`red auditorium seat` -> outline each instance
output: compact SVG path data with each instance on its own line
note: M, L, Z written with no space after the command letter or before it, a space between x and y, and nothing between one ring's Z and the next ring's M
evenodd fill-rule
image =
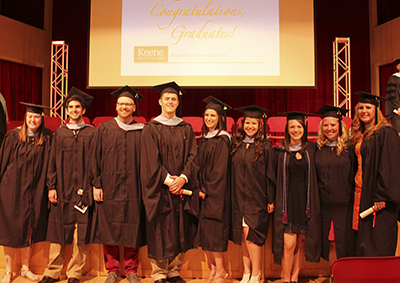
M57 117L52 117L44 116L45 127L49 129L53 132L57 129L60 128L62 122L61 118Z
M352 257L342 258L333 263L331 268L331 272L336 283L389 283L400 282L400 256L391 256L387 257Z

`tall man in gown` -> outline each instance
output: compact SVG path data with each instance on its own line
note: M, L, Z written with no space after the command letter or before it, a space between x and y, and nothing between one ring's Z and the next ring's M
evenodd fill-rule
M141 133L144 125L133 120L132 115L137 106L136 102L144 97L131 88L127 86L115 91L112 95L118 98L116 109L118 114L115 118L100 124L95 132L93 145L92 174L93 196L95 201L93 214L91 238L92 243L103 244L105 260L105 267L109 273L105 283L115 283L120 275L119 260L119 245L124 247L124 259L125 273L129 283L136 283L140 282L137 276L138 260L138 248L146 244L145 229L143 225L144 208L141 199L140 170L139 166L140 158L140 145Z
M49 262L45 269L44 276L39 283L52 283L59 280L64 262L65 245L73 244L72 257L69 262L66 272L68 279L68 283L79 283L86 258L87 245L89 241L90 213L87 208L91 191L90 183L88 178L89 168L89 151L95 129L90 125L84 123L83 116L92 101L93 97L73 87L70 91L63 105L66 109L69 119L69 123L55 130L52 143L47 177L48 197L51 204L50 208L47 235L47 241L50 241ZM74 206L80 203L80 207L87 207L78 211Z
M7 109L5 100L1 93L0 94L0 146L1 146L3 139L7 132Z
M393 73L389 79L386 91L386 96L389 100L385 104L385 116L396 130L400 133L400 58L395 60L396 68L399 72ZM397 110L397 114L395 113Z
M193 247L194 235L196 231L199 201L198 196L198 183L196 175L197 169L195 161L197 157L197 143L191 126L176 116L176 110L179 104L179 93L183 91L176 83L172 82L154 87L160 92L159 103L161 107L161 114L147 124L143 129L141 147L141 163L143 199L145 205L147 220L146 224L148 243L148 254L152 267L152 277L156 283L185 283L179 272L182 264L181 253ZM193 197L183 194L182 188L193 192Z

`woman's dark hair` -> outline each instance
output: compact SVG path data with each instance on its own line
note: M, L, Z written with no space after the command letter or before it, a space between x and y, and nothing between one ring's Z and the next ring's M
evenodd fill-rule
M204 121L205 113L208 109L215 111L218 117L218 123L216 127L216 130L218 130L218 132L217 134L223 130L223 122L222 115L218 113L219 112L214 109L210 108L206 108L204 111L203 116L203 133L206 134L210 131L209 130Z
M254 142L256 147L255 152L255 159L254 161L260 160L260 161L264 159L263 149L264 137L262 129L262 126L261 119L257 119L258 121L258 130L254 137ZM243 143L243 139L245 138L246 134L244 130L244 124L247 117L244 117L241 121L234 140L233 149L231 153L232 157L233 156Z
M303 128L304 131L303 135L301 139L301 143L302 145L300 151L302 154L306 149L308 144L307 141L307 133L306 133L304 120L300 119L292 119L300 123ZM290 147L289 149L290 141L290 136L288 131L289 129L289 121L291 120L288 120L286 124L285 129L283 144L284 149L288 152L290 152Z

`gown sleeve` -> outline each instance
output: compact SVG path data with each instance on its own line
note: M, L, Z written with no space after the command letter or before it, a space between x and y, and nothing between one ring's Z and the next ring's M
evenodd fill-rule
M400 205L400 191L398 188L398 184L400 184L400 139L395 129L391 127L387 126L381 129L383 130L379 133L380 145L376 150L380 150L378 168L377 184L374 198L374 202L387 201L393 202Z

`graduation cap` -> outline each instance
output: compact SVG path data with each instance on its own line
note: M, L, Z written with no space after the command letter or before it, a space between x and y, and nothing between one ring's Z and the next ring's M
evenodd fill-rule
M29 112L39 114L43 115L44 109L51 109L51 108L47 106L39 105L25 102L21 102L19 103L27 106L26 111Z
M299 120L303 121L304 125L304 133L306 141L307 141L307 124L308 124L305 118L307 116L315 116L315 114L311 113L302 112L296 111L290 111L288 112L283 112L278 114L280 115L287 116L287 122L288 124L289 120Z
M138 118L140 116L139 111L138 102L146 97L144 97L144 96L127 85L111 93L111 95L112 95L118 99L120 97L126 97L130 98L135 102L136 108L136 114Z
M183 94L186 94L186 91L185 91L177 84L173 81L171 82L170 82L154 86L154 90L155 88L160 94L160 98L164 93L168 92L169 93L174 93L178 95L179 103L179 116L183 115L182 114L182 110L181 103L182 98L181 98Z
M389 99L379 96L369 93L361 91L362 92L359 92L353 93L360 96L359 101L359 102L364 103L368 103L376 106L375 111L375 124L379 123L377 118L378 116L378 112L377 110L379 106L379 102L382 100L388 101Z
M264 128L264 134L266 139L266 114L264 114L271 111L260 107L258 106L252 105L250 106L243 107L237 108L234 109L241 112L243 112L243 117L246 118L246 117L250 118L261 119L261 117L263 118Z
M86 93L74 87L72 87L64 101L62 105L64 108L67 107L67 102L71 100L74 96L79 96L83 99L84 105L81 106L86 109L90 106L91 103L94 99L95 98Z
M233 108L232 107L228 105L214 97L210 95L206 98L202 100L206 103L207 103L207 105L205 109L212 109L216 111L219 115L223 115L224 117L224 123L223 127L225 131L227 129L226 122L227 118L226 115L227 111L231 110Z
M342 116L346 115L347 112L349 112L349 110L337 107L330 105L326 104L320 108L316 113L316 114L320 114L324 117L323 118L327 117L331 117L338 118L339 120L339 136L343 135L342 134L342 128L341 124L342 120Z

